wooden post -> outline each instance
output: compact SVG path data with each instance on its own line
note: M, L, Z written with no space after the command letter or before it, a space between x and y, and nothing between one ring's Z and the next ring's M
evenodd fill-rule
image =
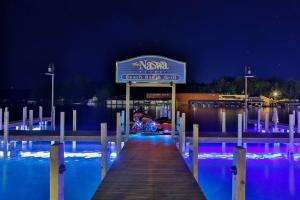
M55 125L56 127L55 122L56 122L55 115L55 107L53 107L51 113L52 111L52 121L51 122L52 130L55 130Z
M179 149L180 153L184 153L185 151L185 139L186 129L185 131L186 127L185 128L186 124L186 118L185 113L182 113L182 115L180 119L180 136Z
M296 112L297 111L293 110L293 118L294 128L296 124Z
M63 200L64 198L64 173L65 169L64 160L64 144L62 143L55 143L51 145L50 158L50 200Z
M172 112L170 108L170 105L168 105L167 108L167 112L168 114L167 115L168 119L172 119ZM175 120L175 128L176 128L176 118ZM175 130L176 130L176 129L175 129Z
M1 107L0 110L0 131L3 130L3 111Z
M105 123L101 123L101 154L102 152L101 161L101 181L103 180L106 174L107 170L107 151L106 153L107 147L107 124Z
M269 133L269 112L265 112L265 132L268 133Z
M297 128L298 126L297 130L298 128L298 133L300 133L300 111L298 111L297 114Z
M127 141L129 136L130 122L130 84L128 83L126 83L126 113L125 111L126 117L126 141Z
M261 130L261 108L259 108L258 111L257 125L257 129L259 133Z
M222 111L222 133L225 133L226 131L226 111Z
M3 154L4 158L7 158L8 152L8 141L9 133L8 129L9 121L9 112L6 110L4 113L4 128L3 143Z
M242 114L238 114L238 133L237 146L242 146L242 122L243 118Z
M73 119L72 123L73 121L72 125L72 129L73 131L77 131L77 111L75 110L73 110L73 111L72 115Z
M273 114L274 126L274 132L277 133L278 131L278 115L277 108L274 108Z
M176 119L175 118L176 102L176 84L172 83L172 109L171 113L172 117L171 121L172 125L171 123L172 133L172 138L176 137L175 136L175 126L176 128L175 121Z
M32 130L33 128L33 110L29 110L29 130Z
M243 118L243 132L246 132L247 131L246 128L247 130L246 126L247 128L246 121L246 112L243 112L243 116L242 114Z
M60 141L59 139L60 143L63 143L64 142L65 128L65 114L64 112L60 112Z
M117 142L116 140L117 146L117 154L119 154L121 150L121 116L119 112L117 112L116 117L116 138Z
M121 112L121 134L125 132L125 112L123 109Z
M39 122L42 123L43 121L43 107L41 106L39 106Z
M198 139L199 129L199 125L197 124L193 124L193 173L194 177L198 183Z
M294 114L290 114L289 117L289 154L293 154L294 152Z
M77 111L75 110L73 110L72 115L72 130L73 132L77 131ZM76 148L76 141L72 141L72 148L75 152Z
M176 129L179 133L180 129L180 111L177 111L177 115L176 120L177 121L176 124Z
M245 200L245 178L246 160L246 152L244 148L240 147L235 147L233 163L232 170L232 200Z
M23 127L25 130L27 118L27 107L25 107L27 106L23 107Z

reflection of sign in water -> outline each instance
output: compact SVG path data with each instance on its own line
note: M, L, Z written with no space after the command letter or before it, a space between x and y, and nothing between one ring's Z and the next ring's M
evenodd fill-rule
M169 82L178 83L186 83L186 63L182 62L159 56L141 56L123 61L121 61L116 63L116 83L137 82L162 82L171 83Z

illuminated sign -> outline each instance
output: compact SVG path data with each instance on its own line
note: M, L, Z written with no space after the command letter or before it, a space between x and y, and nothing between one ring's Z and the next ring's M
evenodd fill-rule
M186 63L178 61L164 57L160 56L155 56L149 55L151 56L141 56L126 60L117 62L116 65L116 83L139 82L146 82L173 83L186 83Z

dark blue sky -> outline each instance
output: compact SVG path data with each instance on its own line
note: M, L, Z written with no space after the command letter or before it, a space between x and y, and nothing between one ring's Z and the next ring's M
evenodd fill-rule
M94 80L114 81L114 67L115 61L143 54L158 54L187 62L188 73L187 80L210 81L224 75L234 76L242 74L244 65L252 66L254 73L259 77L279 77L299 79L300 69L300 2L287 0L277 1L273 0L229 1L200 0L178 1L99 1L53 0L49 1L31 0L1 0L1 15L1 87L30 88L48 84L49 80L42 74L46 70L49 62L54 62L56 66L57 80L62 81L81 77Z

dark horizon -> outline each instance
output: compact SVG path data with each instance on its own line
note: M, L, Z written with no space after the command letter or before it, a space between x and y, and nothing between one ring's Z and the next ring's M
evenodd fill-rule
M298 76L300 72L300 37L300 2L294 1L251 1L234 3L213 1L196 1L179 3L171 1L152 1L148 2L128 1L112 1L108 2L92 1L84 4L77 1L37 1L29 0L25 2L2 0L1 25L1 80L0 89L7 89L11 87L18 89L30 89L49 85L50 79L44 75L50 62L54 62L56 69L56 79L58 83L79 78L105 82L110 81L115 81L115 62L121 60L140 55L151 54L160 55L187 62L187 81L209 82L223 76L243 76L244 66L251 66L254 74L260 78L266 78L275 77L300 80Z

